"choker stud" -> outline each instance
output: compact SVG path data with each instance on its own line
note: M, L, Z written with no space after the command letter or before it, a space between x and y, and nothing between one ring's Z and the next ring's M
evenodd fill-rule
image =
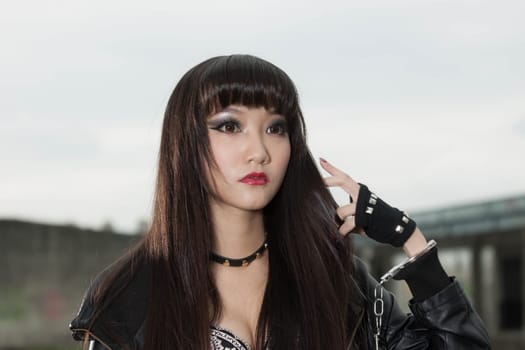
M264 251L269 247L266 239L261 246L252 254L243 258L236 259L232 258L225 257L212 252L210 252L210 259L215 262L221 264L225 266L238 267L245 267L247 266L256 259L263 255Z

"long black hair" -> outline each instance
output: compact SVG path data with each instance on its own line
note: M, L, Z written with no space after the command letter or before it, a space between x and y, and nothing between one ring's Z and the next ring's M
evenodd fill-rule
M97 290L95 302L98 306L96 315L102 317L103 311L122 291L134 272L133 266L147 263L152 269L151 296L147 316L145 349L209 349L210 324L221 312L220 300L209 267L209 257L213 230L209 208L210 185L203 174L213 162L209 147L206 117L232 104L269 109L286 117L291 147L291 156L281 188L264 210L265 229L268 233L269 275L257 326L255 349L262 349L266 343L270 349L344 349L354 325L359 295L352 281L352 249L350 240L341 238L337 230L336 204L326 187L306 143L306 130L295 86L286 73L268 61L249 55L233 55L210 58L189 70L177 84L168 102L163 124L155 195L151 226L139 245L119 261Z

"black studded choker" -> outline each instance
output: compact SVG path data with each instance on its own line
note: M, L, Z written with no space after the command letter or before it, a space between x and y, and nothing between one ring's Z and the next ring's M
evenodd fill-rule
M239 267L243 266L247 266L256 259L262 255L267 248L269 243L265 240L261 246L252 254L246 257L238 259L230 258L219 255L212 252L210 254L210 259L215 262L221 264L225 266Z

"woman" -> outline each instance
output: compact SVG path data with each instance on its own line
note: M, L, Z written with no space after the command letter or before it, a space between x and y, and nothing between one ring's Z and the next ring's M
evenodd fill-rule
M269 62L246 54L210 58L187 72L176 86L168 103L163 125L152 223L148 232L135 248L99 276L87 292L78 315L70 325L74 338L96 349L363 349L385 346L390 349L463 348L488 348L488 338L482 323L469 304L456 281L445 274L436 256L436 248L428 249L426 240L413 221L400 211L389 206L365 187L323 159L320 164L331 176L323 179L306 145L304 124L295 87L287 75ZM411 317L400 312L391 294L380 289L353 254L348 232L365 233L373 239L402 247L408 255L419 257L395 277L406 279L414 295ZM339 186L349 194L351 203L338 208L326 186Z

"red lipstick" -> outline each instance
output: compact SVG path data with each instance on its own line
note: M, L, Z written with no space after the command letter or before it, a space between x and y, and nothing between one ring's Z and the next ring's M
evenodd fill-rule
M239 181L250 185L264 185L268 183L269 182L267 177L265 173L261 172L262 173L253 172L249 174L248 174Z

